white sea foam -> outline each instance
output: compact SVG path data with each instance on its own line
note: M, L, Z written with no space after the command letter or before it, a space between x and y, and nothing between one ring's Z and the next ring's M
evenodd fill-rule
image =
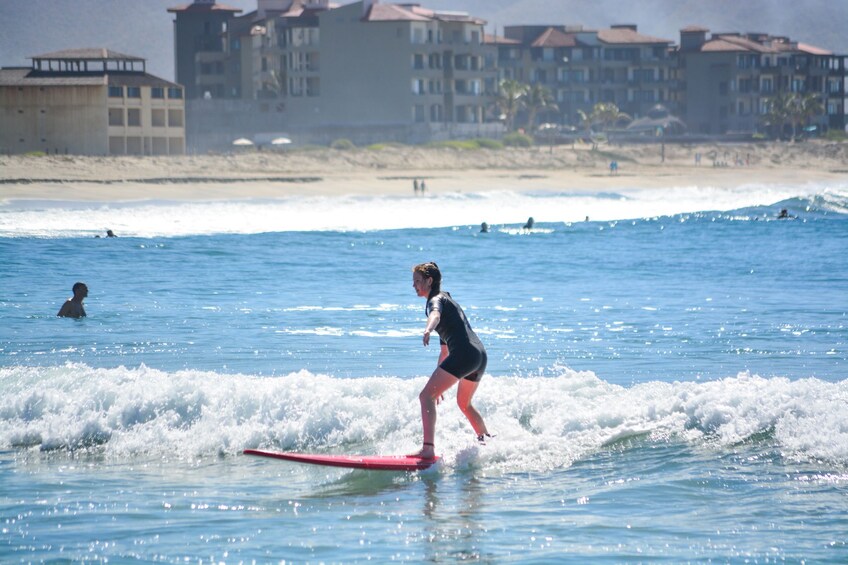
M426 197L295 197L284 199L201 202L77 203L26 201L0 203L0 237L70 237L99 235L108 227L120 236L161 237L230 233L241 234L287 231L378 230L478 225L485 220L498 232L520 236L525 233L518 227L531 215L537 222L579 222L587 217L596 221L612 221L711 211L726 211L773 204L795 198L807 201L818 209L841 213L848 213L848 185L832 186L813 184L802 186L786 186L749 184L733 188L687 187L655 189L622 189L615 193L524 193L503 191L443 194ZM552 231L547 227L538 229L539 233Z
M23 456L91 449L112 461L149 457L176 459L238 454L242 449L256 447L313 451L397 453L414 449L421 440L417 395L425 378L405 379L382 377L344 379L302 371L277 378L192 371L164 372L145 367L100 369L78 364L49 367L7 367L0 370L0 449L18 449ZM822 460L843 468L848 462L848 380L832 383L810 378L795 381L744 374L705 383L648 382L627 388L607 383L593 374L561 368L556 378L486 377L475 400L497 438L484 448L477 448L470 428L453 402L440 404L438 445L448 467L473 465L508 471L540 471L565 467L607 446L636 437L643 441L684 441L713 450L749 441L770 441L787 459Z

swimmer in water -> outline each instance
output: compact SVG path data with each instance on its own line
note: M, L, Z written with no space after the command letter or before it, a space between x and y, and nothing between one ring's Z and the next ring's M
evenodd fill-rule
M57 314L58 317L64 317L77 318L86 317L86 313L83 306L83 301L88 295L88 288L83 282L77 282L72 286L73 297L69 298L62 306Z

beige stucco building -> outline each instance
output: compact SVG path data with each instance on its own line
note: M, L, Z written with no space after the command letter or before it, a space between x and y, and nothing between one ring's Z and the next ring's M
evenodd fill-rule
M142 155L181 154L185 152L185 108L182 86L145 73L145 60L104 49L71 49L32 57L32 67L0 69L0 153L39 152L96 155Z

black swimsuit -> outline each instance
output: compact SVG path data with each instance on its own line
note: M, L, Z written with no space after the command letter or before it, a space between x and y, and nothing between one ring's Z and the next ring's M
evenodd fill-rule
M476 382L482 377L487 365L487 356L484 346L472 329L460 306L446 293L442 292L429 299L425 308L425 312L428 317L431 311L436 310L440 312L440 320L438 325L435 329L439 335L441 344L446 344L448 349L448 355L442 362L439 367L457 378Z

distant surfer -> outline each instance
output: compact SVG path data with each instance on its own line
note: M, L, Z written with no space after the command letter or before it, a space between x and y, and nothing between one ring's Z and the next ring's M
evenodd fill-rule
M777 217L779 219L793 219L796 217L789 214L787 209L783 208L785 209L781 209L781 210Z
M62 317L78 318L85 317L86 313L83 306L83 301L88 295L88 288L83 282L77 282L72 286L73 296L64 303L57 314L57 316Z
M535 222L533 217L529 217L522 229L525 231L528 231L532 230Z
M462 309L447 292L441 292L441 273L435 262L429 262L417 265L413 269L413 286L418 296L427 298L425 309L427 321L423 335L423 345L428 346L433 329L439 334L441 347L438 364L419 396L421 407L423 431L423 447L416 455L423 458L435 457L434 441L436 420L436 406L442 399L445 392L458 382L457 404L470 423L481 442L490 437L482 416L470 403L487 366L487 356L484 346L472 329Z

